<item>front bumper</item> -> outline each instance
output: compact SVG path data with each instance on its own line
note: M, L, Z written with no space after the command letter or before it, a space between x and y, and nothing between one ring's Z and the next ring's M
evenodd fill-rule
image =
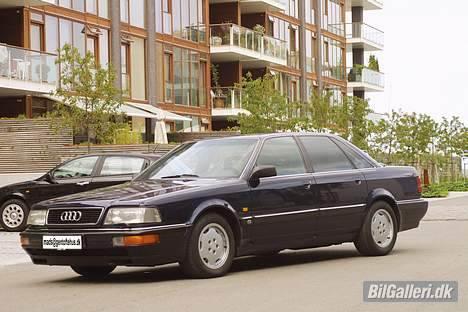
M428 201L421 199L416 199L412 200L407 200L399 201L398 204L401 219L400 222L400 231L404 231L418 227L421 220L427 212L428 208Z
M124 266L152 266L176 262L182 259L185 249L186 238L190 229L188 225L179 225L177 226L161 226L133 229L129 228L123 229L89 229L33 230L31 229L21 233L22 240L26 240L30 243L23 247L31 258L34 264L45 265L64 265L68 266L72 265L95 266L109 265ZM42 240L44 235L66 236L75 235L81 236L82 240L82 250L55 250L43 249ZM157 244L141 246L123 247L113 247L113 238L132 235L147 235L149 234L159 234L159 241Z

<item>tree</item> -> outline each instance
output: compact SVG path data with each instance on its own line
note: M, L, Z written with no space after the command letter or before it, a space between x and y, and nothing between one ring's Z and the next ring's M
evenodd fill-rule
M121 91L114 86L115 74L111 68L107 69L100 66L95 60L92 54L87 52L84 56L80 55L79 51L67 44L63 48L59 50L59 55L56 62L59 66L60 70L60 81L59 86L53 94L60 99L50 116L54 122L54 126L61 128L67 127L73 129L74 133L85 133L87 138L88 148L89 153L91 140L93 138L97 141L106 141L115 134L115 131L121 127L123 119L120 112L120 108L122 103L121 96Z
M369 124L368 116L370 112L369 106L367 101L357 97L348 97L345 105L349 107L350 113L351 135L351 142L358 147L364 150L368 150L368 146L367 139L369 136Z
M289 104L287 97L283 95L275 87L275 78L270 75L265 75L264 77L253 80L249 73L243 80L240 86L242 89L242 108L249 112L238 114L237 120L242 133L270 133L293 130L297 124L298 116L299 104Z

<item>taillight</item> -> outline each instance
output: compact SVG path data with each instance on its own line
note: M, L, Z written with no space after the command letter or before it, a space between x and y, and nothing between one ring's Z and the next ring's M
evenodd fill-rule
M416 181L417 179L417 187L418 193L420 193L421 195L422 191L422 184L420 176L417 176Z

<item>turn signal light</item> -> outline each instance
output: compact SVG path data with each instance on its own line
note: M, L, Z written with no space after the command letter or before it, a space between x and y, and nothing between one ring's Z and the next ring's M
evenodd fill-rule
M157 244L160 242L160 238L158 234L153 234L149 235L136 235L132 236L114 237L113 240L113 246L116 247L126 247L137 246L152 245Z
M28 237L21 236L20 238L20 242L22 247L25 247L30 245L30 241Z

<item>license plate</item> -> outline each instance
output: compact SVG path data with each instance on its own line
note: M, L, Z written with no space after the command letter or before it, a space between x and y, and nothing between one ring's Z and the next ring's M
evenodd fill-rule
M82 237L80 236L43 236L43 241L42 243L43 249L62 250L81 250L82 248Z

